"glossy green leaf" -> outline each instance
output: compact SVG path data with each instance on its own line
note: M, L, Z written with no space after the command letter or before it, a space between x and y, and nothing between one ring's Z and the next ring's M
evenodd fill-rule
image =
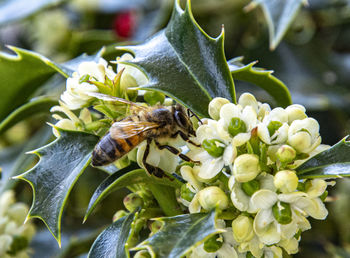
M181 257L189 253L196 244L203 242L213 235L225 231L217 228L215 224L215 211L208 213L201 213L180 215L173 217L167 217L156 219L164 223L163 224L162 228L156 233L141 243L134 249L137 250L147 249L149 253L151 253L152 257L176 258Z
M136 214L132 213L127 216L125 216L119 219L110 226L103 231L98 237L93 244L89 252L88 257L91 258L125 258L129 257L128 251L126 249L126 243L129 237L131 229L131 226L134 220L135 215Z
M46 225L60 245L61 237L61 219L64 207L70 192L76 181L90 162L92 150L99 139L97 136L81 132L73 131L66 131L57 128L60 133L60 137L51 143L43 147L31 152L39 156L40 160L32 169L20 175L16 178L22 179L28 182L33 188L33 203L27 218L35 217L40 218Z
M5 24L19 20L27 17L45 8L56 5L64 0L4 0L0 2L0 26Z
M18 55L10 55L0 51L0 93L1 91L0 100L0 121L4 119L9 113L17 107L23 104L34 91L38 88L51 76L56 72L59 72L66 77L69 76L50 60L34 52L14 47L8 47Z
M48 113L51 107L58 104L57 98L45 96L41 96L33 99L29 102L25 104L18 108L14 111L0 123L0 135L17 123L33 115L40 113Z
M191 12L190 3L188 0L186 10L182 10L178 1L176 1L171 20L165 29L161 31L141 45L124 47L136 57L128 62L122 62L137 66L145 72L149 79L149 83L140 87L144 89L154 89L162 92L170 96L199 114L204 116L208 116L207 110L210 100L215 97L224 97L235 102L235 94L233 81L224 55L223 43L224 41L224 33L222 33L216 38L209 37L198 25L195 21Z
M36 157L33 155L25 155L26 152L42 146L42 145L46 144L52 135L52 131L50 127L46 126L38 131L34 136L25 143L7 148L3 149L0 153L0 166L2 170L0 182L0 194L4 191L12 188L15 184L17 180L11 180L11 178L18 175L22 173L30 167L34 161Z
M270 49L273 50L277 47L293 21L301 7L306 1L304 0L255 0L249 5L251 6L260 5L262 9L269 28L270 45Z
M337 178L350 176L350 137L348 136L330 148L316 155L305 162L296 169L299 178Z
M257 62L252 62L247 65L243 65L241 62L243 58L239 57L234 59L233 59L228 62L231 73L234 80L239 80L248 82L253 84L263 89L271 95L275 99L277 106L285 107L292 104L291 96L289 91L285 84L274 76L272 75L273 71L254 67Z
M176 188L181 187L182 183L181 183L175 179L172 181L167 178L160 179L153 176L148 176L146 172L142 169L134 169L138 166L132 165L114 173L105 179L98 187L91 198L84 218L84 222L94 209L98 203L99 203L107 196L114 191L133 184L143 183L150 184L160 184Z

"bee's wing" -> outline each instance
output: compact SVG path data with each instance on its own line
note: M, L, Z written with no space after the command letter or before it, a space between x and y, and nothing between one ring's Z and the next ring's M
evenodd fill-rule
M98 99L106 101L120 102L126 104L130 105L135 108L144 110L148 110L148 108L144 106L138 104L124 99L104 94L93 92L87 92L86 94L92 97L98 98Z
M130 121L118 121L120 122L116 122L111 126L110 131L110 133L113 138L128 138L137 135L139 135L144 132L149 130L154 129L159 127L159 124L150 122L146 122L138 121L140 122Z

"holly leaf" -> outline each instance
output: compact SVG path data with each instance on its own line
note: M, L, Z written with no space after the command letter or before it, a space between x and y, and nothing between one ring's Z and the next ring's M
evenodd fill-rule
M104 230L97 238L93 244L88 254L88 258L102 257L115 258L123 258L130 257L126 249L126 244L130 234L135 215L134 213L130 213L130 214L119 219L111 225Z
M57 128L61 136L51 143L43 147L31 152L39 156L40 160L32 169L16 177L26 181L32 186L33 192L33 202L27 218L37 217L43 221L60 245L61 241L61 220L64 207L70 192L78 179L90 162L92 150L100 138L98 136L76 131L67 131Z
M23 144L12 146L8 148L3 149L0 153L0 166L1 170L0 185L0 194L6 190L11 188L15 185L16 181L10 179L13 177L23 172L29 168L33 163L36 157L32 155L26 155L25 152L32 150L41 146L47 143L50 138L52 134L51 128L45 127L36 133L33 137Z
M0 26L25 18L45 8L56 5L64 0L5 0L0 2Z
M40 113L48 113L51 107L58 104L57 98L45 96L41 96L36 98L35 98L18 108L14 111L0 123L0 135L17 123L33 115Z
M114 173L108 177L98 186L90 200L84 219L84 223L88 217L94 209L98 203L99 203L111 193L117 190L130 185L135 184L143 183L150 184L159 184L172 187L177 188L181 187L182 183L175 179L172 181L168 178L164 178L160 179L154 176L150 176L142 169L134 169L139 167L135 164L129 166Z
M191 10L190 1L187 1L186 9L182 11L178 0L176 0L171 20L165 29L161 31L141 45L123 47L135 56L133 60L120 63L129 64L138 67L145 72L149 80L148 84L140 86L143 89L153 89L165 93L191 109L200 115L208 117L208 105L211 99L215 97L224 97L235 102L235 94L234 85L224 54L223 41L224 43L224 35L223 31L217 38L210 38L199 26L194 19Z
M244 59L242 57L238 57L228 61L230 71L234 80L239 80L248 82L253 84L263 89L271 95L275 99L278 106L285 107L292 104L291 96L289 91L285 84L274 76L272 75L273 71L255 67L254 66L258 61L252 62L250 64L244 65L240 62Z
M166 217L155 219L162 222L163 224L162 228L156 233L141 243L132 250L140 250L145 249L150 253L152 257L159 257L176 258L181 257L187 254L197 245L214 235L225 231L216 227L215 222L215 210L209 213L200 213L180 215L172 217Z
M270 45L270 49L273 50L276 48L286 33L289 27L295 18L302 5L306 3L306 0L256 0L246 7L247 11L248 10L257 5L260 5L263 11L268 27L269 31Z
M316 155L305 162L299 166L296 170L299 178L338 178L346 176L346 177L350 176L350 136L347 136L339 142L330 148Z

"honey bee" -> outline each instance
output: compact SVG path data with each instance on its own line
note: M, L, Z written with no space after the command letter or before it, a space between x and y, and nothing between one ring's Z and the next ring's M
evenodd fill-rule
M147 107L122 99L98 93L92 93L93 96L106 101L116 101L128 104L130 105L131 115L119 121L113 123L107 134L98 142L93 151L92 156L92 166L102 166L113 162L128 153L146 139L147 145L142 160L145 170L150 174L158 177L162 177L166 176L164 171L160 168L150 165L146 161L150 151L150 145L153 140L159 149L165 149L178 156L185 161L199 163L198 161L194 161L187 156L183 154L176 148L172 146L160 144L158 140L165 138L175 138L179 136L185 141L193 145L200 146L190 140L190 136L196 136L190 117L195 116L199 119L190 109L186 109L178 104L168 107L160 105L152 107Z

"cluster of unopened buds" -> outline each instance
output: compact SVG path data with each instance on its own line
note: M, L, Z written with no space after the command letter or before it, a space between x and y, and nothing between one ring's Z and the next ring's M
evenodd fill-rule
M27 215L29 209L26 204L22 203L16 203L15 200L14 192L9 190L5 192L0 195L0 258L8 258L12 257L25 258L29 257L30 251L28 247L31 240L35 233L35 228L33 224L29 221L24 224L25 219Z
M257 102L254 96L248 93L243 93L239 99L238 104L234 104L223 98L214 98L209 105L209 112L211 119L204 119L203 124L198 127L196 140L201 143L201 147L192 147L187 154L194 160L199 160L202 164L193 166L185 165L180 168L182 177L188 182L183 185L179 199L181 203L188 207L190 213L206 212L216 208L219 212L217 224L227 232L216 235L194 249L189 257L282 257L282 248L289 254L294 254L298 252L298 245L302 232L311 228L308 217L321 220L325 219L328 213L324 203L327 193L326 189L328 184L334 184L321 179L303 180L298 178L295 168L309 158L328 147L320 144L319 125L316 120L307 116L304 107L300 105L291 105L284 109L279 107L272 110L269 105Z

